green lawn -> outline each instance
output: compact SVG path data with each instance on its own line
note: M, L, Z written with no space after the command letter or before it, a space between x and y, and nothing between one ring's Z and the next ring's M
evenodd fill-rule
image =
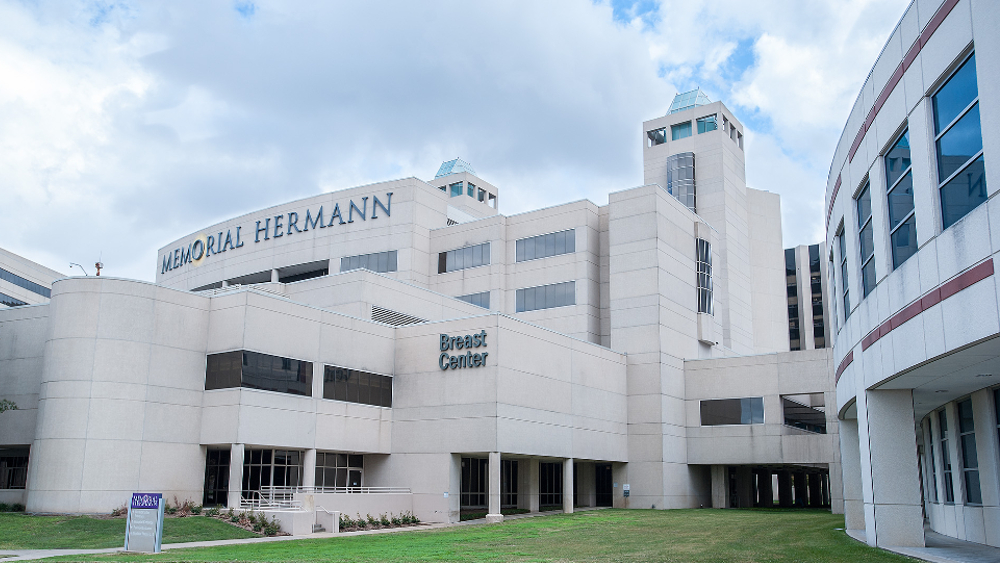
M14 513L0 513L0 550L23 549L71 549L123 547L126 522L125 518L111 519L102 519L83 516L37 516ZM252 533L218 520L199 516L179 518L166 518L164 522L164 543L258 537Z
M104 561L438 561L491 562L514 561L715 562L753 563L758 562L903 562L912 560L863 545L848 538L842 530L844 518L816 510L603 510L521 519L497 525L460 526L446 529L348 537L167 551L157 556L89 556L87 560Z

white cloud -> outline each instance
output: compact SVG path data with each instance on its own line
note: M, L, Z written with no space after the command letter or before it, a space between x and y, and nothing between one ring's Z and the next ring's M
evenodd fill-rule
M766 2L664 3L658 26L615 23L610 6L586 1L496 2L293 3L259 2L241 13L228 3L103 4L33 5L0 1L0 216L6 228L0 245L64 271L68 262L93 263L102 252L107 274L152 279L158 246L214 221L297 197L403 176L432 177L441 161L461 155L501 189L502 211L511 213L586 197L603 204L608 192L642 183L640 123L665 112L679 83L700 79L738 113L751 113L772 131L748 131L748 183L783 194L786 213L813 209L822 195L826 166L854 95L905 4L903 0L797 3ZM738 42L752 38L756 64L737 81L725 77ZM813 242L821 234L804 221L785 224L787 243Z

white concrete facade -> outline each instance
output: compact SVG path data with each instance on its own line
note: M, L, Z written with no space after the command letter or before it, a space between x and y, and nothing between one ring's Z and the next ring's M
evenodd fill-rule
M28 409L0 414L0 446L31 447L25 488L10 493L36 512L102 512L122 504L131 490L157 490L172 498L236 505L283 493L315 510L355 510L370 493L372 507L398 506L428 521L457 521L462 510L481 510L498 522L503 510L604 505L635 508L734 507L746 504L727 500L752 494L761 505L804 503L841 510L837 433L825 421L831 388L829 351L789 353L778 196L745 186L741 124L717 101L643 123L647 185L613 192L604 206L584 200L505 217L497 212L498 190L459 160L431 182L410 178L346 189L268 208L214 225L164 246L156 259L156 284L109 278L69 278L54 282L51 303L0 311L0 333L19 336L0 348L0 399L10 388ZM657 162L679 153L694 153L690 185L698 204L683 203L663 186ZM693 124L711 113L718 126L653 145L649 131ZM728 483L714 476L749 472L760 479ZM770 483L776 471L785 488L776 497Z
M863 531L871 545L923 546L925 520L934 532L1000 547L1000 495L997 379L1000 375L1000 313L994 263L1000 240L995 234L1000 206L994 197L1000 184L994 159L1000 152L1000 51L1000 4L973 0L920 0L911 3L882 51L857 99L833 159L826 195L828 266L835 280L830 297L835 304L833 347L848 529ZM865 193L870 197L870 224Z

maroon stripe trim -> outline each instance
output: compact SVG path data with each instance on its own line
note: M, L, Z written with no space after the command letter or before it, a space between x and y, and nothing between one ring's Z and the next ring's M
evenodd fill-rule
M828 227L833 208L840 188L842 179L839 173L834 186L828 210L826 217L826 226Z
M835 377L835 383L839 383L839 378L840 380L842 374L845 370L853 361L853 350L848 353L838 366Z
M963 290L981 281L994 275L994 265L992 258L973 267L945 283L930 291L900 311L871 331L862 341L862 351L866 350L878 340L924 311Z
M958 0L946 0L935 13L917 39L904 56L902 62L897 67L887 83L881 91L873 107L869 112L864 123L859 130L849 152L849 163L852 161L864 137L880 110L920 51L958 3Z

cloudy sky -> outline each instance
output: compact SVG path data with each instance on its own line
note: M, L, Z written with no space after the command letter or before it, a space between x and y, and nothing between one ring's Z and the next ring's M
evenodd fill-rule
M443 160L461 156L501 190L501 212L508 214L583 198L605 205L608 192L642 184L640 131L642 121L664 114L675 93L699 86L714 100L723 100L745 124L748 185L782 194L785 246L821 241L823 192L832 153L861 84L909 0L532 1L271 2L267 0L200 2L0 2L0 246L68 274L70 261L91 266L100 256L109 275L153 280L158 247L212 222L292 199L367 183L411 176L430 180Z

